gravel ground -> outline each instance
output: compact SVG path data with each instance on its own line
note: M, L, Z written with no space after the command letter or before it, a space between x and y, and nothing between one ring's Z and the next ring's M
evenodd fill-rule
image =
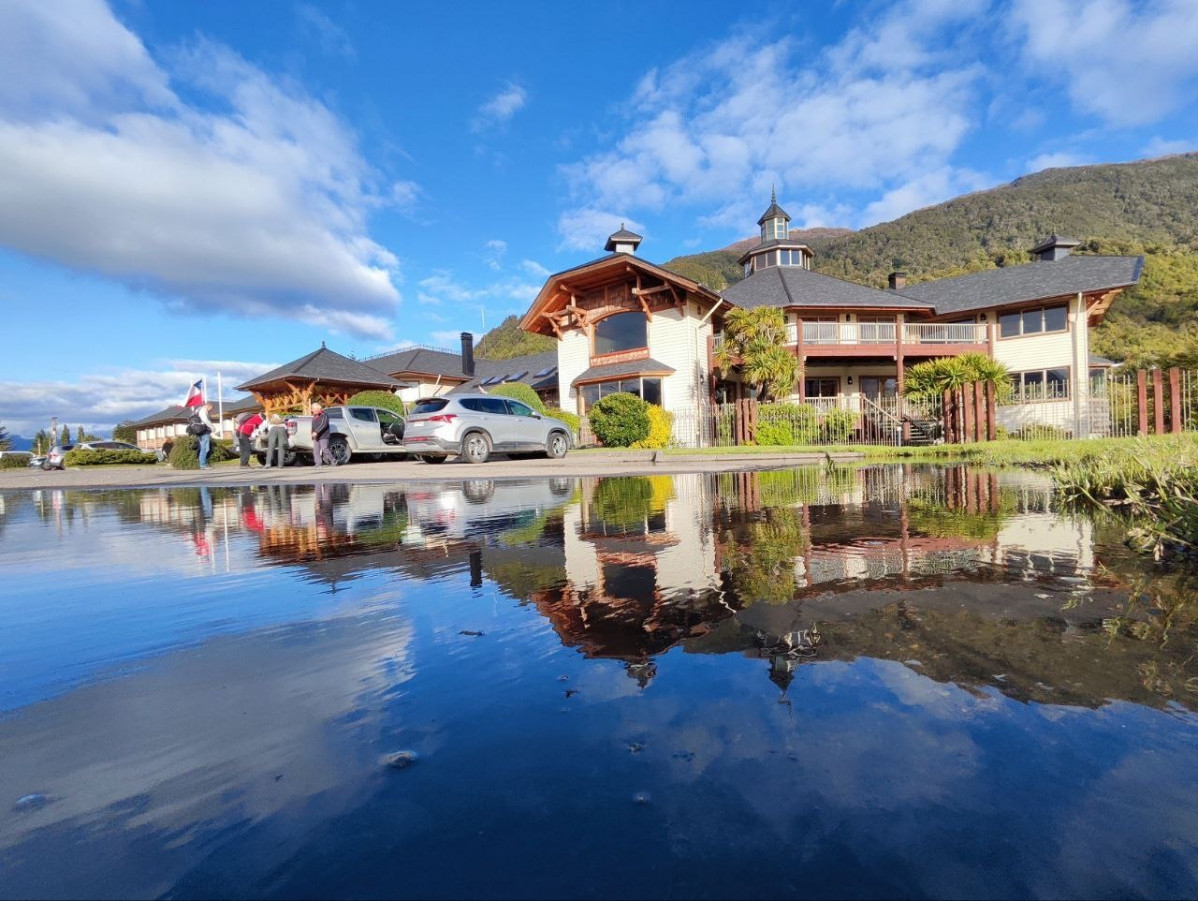
M0 490L215 485L333 482L441 481L465 478L531 478L573 476L631 475L764 470L819 463L828 458L823 454L792 454L666 455L648 451L570 454L562 460L536 459L510 460L502 456L477 466L454 459L437 466L409 460L355 463L337 467L300 466L265 470L255 464L249 469L241 469L235 461L215 466L208 470L174 470L165 464L142 466L71 467L59 472L26 469L0 470ZM831 454L839 463L860 459L861 454Z

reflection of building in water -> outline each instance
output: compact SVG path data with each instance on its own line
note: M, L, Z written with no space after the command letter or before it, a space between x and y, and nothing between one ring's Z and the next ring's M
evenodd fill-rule
M581 480L582 500L564 509L563 530L566 583L544 587L532 596L539 610L550 619L565 644L579 647L589 656L617 657L628 661L629 674L644 686L657 671L648 656L662 652L712 619L732 613L719 605L720 587L711 522L712 493L704 475L682 475L671 477L627 477Z

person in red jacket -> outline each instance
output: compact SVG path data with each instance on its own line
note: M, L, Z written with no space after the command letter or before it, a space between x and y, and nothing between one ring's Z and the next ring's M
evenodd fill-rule
M252 447L251 440L253 433L265 420L261 413L254 413L239 424L237 428L237 438L239 447L241 468L249 468Z

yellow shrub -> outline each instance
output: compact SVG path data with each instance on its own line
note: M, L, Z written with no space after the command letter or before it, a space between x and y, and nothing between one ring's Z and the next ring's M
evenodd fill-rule
M649 404L648 409L650 424L649 435L641 441L635 442L630 447L642 449L657 449L664 448L670 445L672 440L673 414L654 404Z

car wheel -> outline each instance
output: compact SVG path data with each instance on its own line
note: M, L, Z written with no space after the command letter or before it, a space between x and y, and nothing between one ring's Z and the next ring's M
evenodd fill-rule
M421 462L429 464L441 464L446 461L447 457L442 455L429 455L417 454L414 455L415 459Z
M366 459L370 462L380 462L384 459L386 455L382 453L374 452L376 453L370 453L366 455Z
M491 480L480 479L465 481L462 485L463 493L467 501L471 503L483 503L491 499L494 494L494 484Z
M265 466L266 462L266 455L263 453L255 453L254 456L260 466Z
M299 460L299 456L295 450L285 449L283 462L284 466L291 466L296 465Z
M488 437L483 432L471 432L463 438L462 449L462 456L468 462L474 464L481 464L486 462L491 452L491 443Z
M346 464L350 462L352 454L345 439L338 437L331 440L329 445L329 449L334 465L338 466Z
M40 468L44 471L52 471L55 467L51 465L48 461L43 461Z
M559 431L552 432L548 439L546 449L546 456L551 459L561 459L565 457L569 447L569 442L565 434Z

